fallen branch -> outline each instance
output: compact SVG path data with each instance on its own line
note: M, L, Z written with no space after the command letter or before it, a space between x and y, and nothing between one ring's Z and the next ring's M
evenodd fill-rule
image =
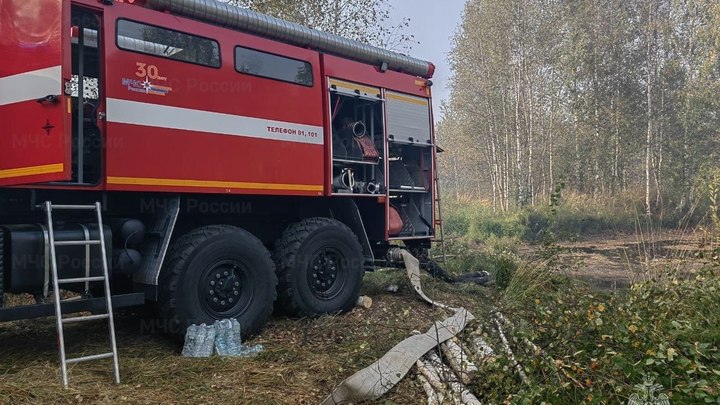
M503 347L511 362L516 369L523 383L529 386L530 384L529 380L527 376L524 372L522 366L518 363L510 346L501 325L499 320L496 318L494 321L496 325L496 328L503 344Z
M522 336L521 339L524 344L528 347L534 356L541 356L546 358L552 360L552 359L543 349L539 347L526 337ZM514 326L511 321L500 312L496 310L495 314L496 318L502 322L511 331L515 330ZM555 364L554 361L549 362L552 366L553 373L558 380L561 381L561 377ZM577 384L579 382L573 381Z
M534 355L545 354L544 351L527 338L523 336L521 338L523 342L528 346ZM510 331L514 331L515 329L513 324L500 312L495 312L496 318L500 320L505 326L509 328Z

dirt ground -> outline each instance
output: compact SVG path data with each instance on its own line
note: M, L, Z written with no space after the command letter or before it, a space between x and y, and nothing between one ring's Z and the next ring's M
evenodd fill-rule
M706 249L705 242L699 233L672 231L664 231L644 235L608 234L589 237L570 242L560 242L559 267L565 274L586 281L594 287L602 289L614 289L627 288L632 282L641 281L650 277L659 277L670 272L680 270L684 271L701 265L695 256Z

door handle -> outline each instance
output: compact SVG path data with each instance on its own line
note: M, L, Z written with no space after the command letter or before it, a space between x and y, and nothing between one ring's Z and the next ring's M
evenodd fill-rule
M47 95L47 96L40 98L35 101L40 104L57 104L59 101L59 95Z

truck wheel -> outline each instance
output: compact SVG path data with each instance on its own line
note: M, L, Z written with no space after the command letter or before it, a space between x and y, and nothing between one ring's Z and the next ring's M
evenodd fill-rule
M328 218L309 218L288 227L275 245L274 258L278 270L279 290L278 306L290 315L301 316L313 316L330 313L345 312L353 308L358 298L364 272L364 258L361 247L354 233L344 223Z
M167 330L180 338L190 324L210 324L219 319L236 318L240 324L243 336L251 336L261 331L270 316L276 296L277 279L274 265L269 252L260 240L245 230L233 226L213 225L196 229L179 238L171 247L161 273L159 303L161 316L168 322Z

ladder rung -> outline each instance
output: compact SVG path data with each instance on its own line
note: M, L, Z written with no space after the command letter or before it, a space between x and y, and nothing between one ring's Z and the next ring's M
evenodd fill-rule
M105 353L101 354L85 356L77 358L72 359L68 359L67 358L66 363L71 364L89 361L104 359L113 357L114 353L112 352L108 352L110 353Z
M75 246L94 245L99 245L101 241L97 240L86 240L84 241L55 241L55 245L58 246Z
M94 205L55 205L51 204L51 208L57 210L95 210L97 207ZM37 207L43 208L46 206L44 205L40 205Z
M96 315L84 316L76 317L64 318L62 319L63 323L72 323L97 320L103 319L107 319L109 318L109 314L98 314L100 315Z
M62 284L79 283L87 282L104 281L106 277L102 276L95 276L93 277L69 278L65 279L58 279L58 284Z

